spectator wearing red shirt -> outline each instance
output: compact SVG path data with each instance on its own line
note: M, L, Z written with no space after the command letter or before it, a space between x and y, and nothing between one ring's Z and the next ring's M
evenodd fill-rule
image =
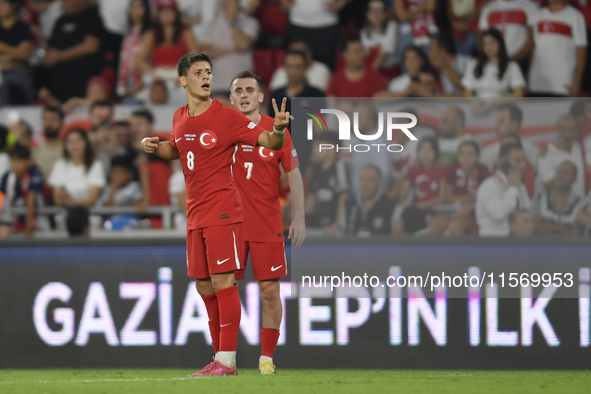
M478 143L470 140L460 144L457 153L458 163L450 167L446 176L446 181L444 185L444 194L446 202L451 203L459 203L460 205L448 228L452 235L460 235L470 233L477 233L477 229L474 211L477 190L479 186L489 175L488 169L482 164L478 163L480 151Z
M450 219L449 215L433 212L432 207L445 202L444 188L445 180L448 170L447 161L440 156L437 139L433 137L425 137L418 144L415 163L406 174L398 198L407 209L402 213L402 220L396 223L393 231L406 233L415 232L424 228L430 233L440 234L448 226ZM425 222L425 226L417 226L413 223L408 223L408 216L412 218L419 223ZM412 196L409 200L409 192L412 192Z
M345 63L344 67L334 72L329 83L326 93L327 96L338 97L372 97L379 91L385 90L386 86L382 75L374 69L366 67L364 50L361 41L358 37L351 37L346 40L343 52Z

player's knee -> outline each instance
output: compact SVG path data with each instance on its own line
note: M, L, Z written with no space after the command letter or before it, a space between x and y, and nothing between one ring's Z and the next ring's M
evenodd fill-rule
M279 286L277 282L271 282L273 283L265 286L261 286L261 301L267 305L273 305L280 302Z
M196 288L198 293L202 296L206 296L210 295L214 293L214 289L212 285L212 281L209 279L196 279L195 282Z
M230 273L228 274L218 274L212 275L211 282L214 291L216 291L224 289L233 286L235 281L234 274L235 273Z

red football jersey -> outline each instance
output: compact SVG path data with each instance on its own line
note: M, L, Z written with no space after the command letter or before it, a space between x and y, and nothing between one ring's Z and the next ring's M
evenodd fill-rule
M298 167L299 163L296 152L292 145L290 133L286 132L283 148L277 151L270 150L266 148L243 143L239 144L234 171L236 183L244 205L243 237L245 241L262 242L284 242L281 207L279 197L279 183L280 173L279 163L281 163L285 171L289 172ZM261 113L261 119L259 124L263 129L272 130L274 125L274 119Z
M243 221L242 201L233 179L233 169L238 143L242 142L255 146L260 134L265 130L253 123L244 115L235 109L224 105L214 99L212 105L201 115L194 117L189 116L189 109L188 105L177 110L173 117L173 128L170 143L179 152L187 189L187 229L192 230L212 226L230 224Z
M405 177L410 181L414 192L414 203L420 203L435 198L439 195L440 181L446 177L448 170L447 166L434 166L430 168L411 167L408 171Z

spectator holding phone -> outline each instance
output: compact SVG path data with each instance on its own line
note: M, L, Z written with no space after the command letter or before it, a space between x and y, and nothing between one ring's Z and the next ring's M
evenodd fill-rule
M522 148L515 144L501 146L500 157L500 164L493 174L484 181L478 189L476 196L476 219L479 229L479 236L494 236L501 237L510 235L509 216L517 209L530 210L530 200L526 189L522 182L526 164L526 158Z

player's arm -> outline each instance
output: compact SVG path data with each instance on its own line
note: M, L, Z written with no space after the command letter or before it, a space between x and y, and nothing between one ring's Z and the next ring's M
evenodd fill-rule
M302 175L298 167L287 173L294 209L294 215L289 230L289 237L292 241L292 245L297 248L302 245L306 237L306 235L304 201L304 189Z
M171 145L169 141L160 141L158 137L147 137L142 140L141 144L142 148L146 153L150 153L154 154L163 159L168 160L176 160L181 158L177 150Z
M278 150L282 148L285 140L285 129L292 118L289 112L285 112L287 98L284 97L282 102L281 111L278 110L275 99L272 100L272 105L275 112L274 125L274 129L272 132L264 131L260 134L257 141L257 145L265 147L274 150Z

